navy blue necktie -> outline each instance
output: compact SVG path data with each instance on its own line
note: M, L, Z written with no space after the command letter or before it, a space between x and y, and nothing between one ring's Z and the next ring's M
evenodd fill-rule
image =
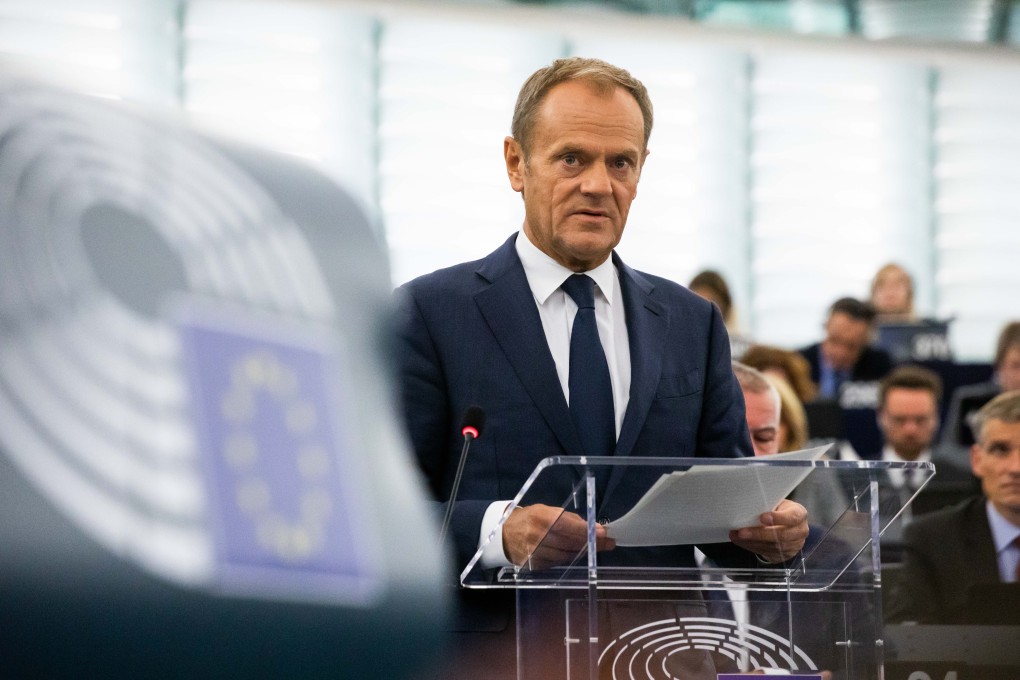
M611 380L607 361L597 330L594 301L594 280L583 274L571 276L560 286L578 306L571 333L569 367L569 411L586 456L610 456L615 448L616 438L615 415Z

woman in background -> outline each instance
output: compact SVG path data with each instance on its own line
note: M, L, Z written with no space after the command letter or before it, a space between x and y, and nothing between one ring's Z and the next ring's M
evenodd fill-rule
M872 279L870 301L877 313L876 323L899 323L916 321L916 316L913 304L914 290L912 278L908 272L901 266L895 263L889 263L880 268Z

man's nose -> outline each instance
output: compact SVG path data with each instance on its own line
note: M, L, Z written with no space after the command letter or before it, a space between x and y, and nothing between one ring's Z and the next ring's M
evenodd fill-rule
M594 195L603 195L612 193L612 187L608 170L604 163L595 162L590 164L583 176L581 189L583 193Z

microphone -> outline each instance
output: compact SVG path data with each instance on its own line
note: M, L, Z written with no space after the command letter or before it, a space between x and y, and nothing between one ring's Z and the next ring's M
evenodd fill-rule
M479 438L484 430L485 420L485 412L480 406L472 405L466 409L461 422L461 430L464 440L454 480L443 521L441 526L440 545L444 545L446 536L452 516L454 501L458 492L469 448L473 440Z

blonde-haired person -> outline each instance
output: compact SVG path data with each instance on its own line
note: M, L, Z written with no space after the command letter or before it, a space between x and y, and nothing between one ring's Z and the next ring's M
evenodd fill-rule
M764 378L777 390L780 400L780 418L778 438L778 451L781 453L800 450L806 447L809 437L807 418L804 407L791 386L783 379L764 372Z
M914 288L912 278L905 268L896 263L888 263L879 269L872 280L870 292L870 301L876 312L876 323L898 323L916 321L916 315L914 309Z

